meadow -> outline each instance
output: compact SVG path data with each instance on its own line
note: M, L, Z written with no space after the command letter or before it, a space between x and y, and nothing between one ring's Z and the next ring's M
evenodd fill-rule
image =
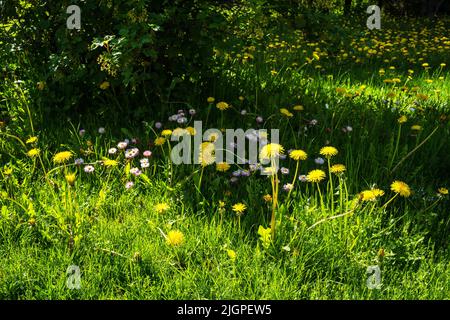
M45 81L26 81L6 75L0 93L3 120L0 124L0 208L0 299L448 299L450 292L449 230L450 102L450 19L383 18L382 30L368 30L364 16L347 19L336 16L328 28L305 34L300 26L284 23L276 13L256 21L230 9L222 12L229 26L220 42L214 44L210 80L176 100L168 94L165 103L144 102L154 109L144 116L136 115L130 105L118 112L109 112L109 106L121 103L111 80L105 79L97 84L105 103L84 114L39 113L40 96L50 91ZM170 139L179 132L195 137L194 121L202 121L203 128L256 130L246 139L261 142L257 160L268 159L270 165L216 163L213 135L203 135L199 163L174 165L169 155L176 143ZM80 288L70 288L70 265L79 267ZM279 129L280 140L274 143L258 129ZM10 65L27 64L26 54L16 53ZM369 285L376 280L367 269L377 265L382 282Z

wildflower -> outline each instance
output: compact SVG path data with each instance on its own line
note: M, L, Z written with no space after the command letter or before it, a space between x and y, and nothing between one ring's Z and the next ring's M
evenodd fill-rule
M344 172L345 170L346 172L346 167L344 165L340 164L336 164L332 166L331 167L330 169L331 173L339 174Z
M128 145L129 144L125 141L121 141L123 142L119 142L117 146L119 150L120 149L122 150L125 149Z
M282 154L284 153L284 147L279 144L273 143L271 143L266 145L261 149L260 154L260 159L272 159L278 157Z
M126 182L125 187L127 190L131 189L134 185L135 184L131 181L127 181L129 182Z
M207 136L205 140L206 140L210 142L215 142L216 140L220 138L220 134L217 132L213 132L211 133Z
M236 259L237 255L235 251L230 249L228 249L227 252L227 254L231 261L234 262Z
M245 204L241 203L238 203L232 206L232 210L238 215L242 215L245 211L247 208Z
M38 90L42 91L45 87L45 82L43 81L39 81L38 83L37 81L37 86Z
M230 169L230 165L228 163L224 162L221 162L216 164L216 170L221 172L225 172L229 170Z
M411 130L418 131L422 130L422 127L419 125L413 125L412 127L411 125Z
M238 97L239 101L243 102L245 99L243 96L240 96Z
M298 111L303 111L304 109L305 108L301 105L297 105L293 107L293 110Z
M240 111L241 115L243 115L243 116L247 114L247 112L244 108L242 111L241 109L241 113Z
M308 180L306 175L299 175L299 178L298 179L302 182L307 182Z
M322 155L329 159L330 158L338 153L338 150L334 147L330 146L326 146L326 147L321 148L320 153Z
M70 173L66 175L65 174L65 178L69 185L73 186L76 179L76 173Z
M53 160L54 163L58 164L63 163L69 160L73 155L71 151L63 151L54 155Z
M241 170L241 176L246 177L250 176L250 172L247 170Z
M80 158L76 158L78 159L75 159L74 164L75 162L75 165L79 166L83 164L84 163L84 159Z
M354 129L350 126L346 126L345 128L347 132L350 132Z
M391 185L391 190L403 197L408 197L411 195L411 191L409 186L405 183L401 181L397 181L396 179Z
M105 90L109 88L110 84L108 81L105 81L101 83L99 87L101 88L99 89Z
M291 191L293 188L293 184L289 183L287 183L283 185L283 190L287 192Z
M263 196L263 200L266 202L272 202L272 196L269 194L267 194Z
M118 165L118 162L116 160L108 159L104 159L103 161L103 165L106 167L114 167Z
M214 97L208 97L207 100L207 102L211 104L214 103L215 99Z
M256 118L256 122L259 124L263 123L263 118L261 116L257 116Z
M106 132L105 128L104 127L100 127L98 130L98 133L103 134Z
M160 129L162 127L162 123L160 122L156 122L155 124L155 128Z
M27 152L27 156L31 158L38 156L40 152L40 149L34 148L32 149L31 149Z
M26 140L26 144L30 144L34 143L39 139L35 136L34 136L30 137L30 138Z
M165 203L159 203L155 205L154 208L155 211L160 214L165 212L170 208L169 204Z
M377 198L376 197L375 193L371 190L365 190L361 192L359 196L361 201L373 201Z
M166 239L166 243L169 245L174 246L178 246L182 244L184 240L184 236L182 232L178 230L172 230L168 232Z
M448 195L449 193L448 189L443 187L442 187L438 189L438 193L442 196L444 195Z
M217 108L222 111L229 109L230 107L228 103L221 101L223 102L218 102L216 105Z
M188 127L186 127L186 129L191 136L192 136L196 135L196 131L195 128L194 128L190 126Z
M162 131L161 134L162 136L167 137L171 135L172 134L172 130L168 129L166 129Z
M280 167L280 172L284 175L290 174L289 173L289 169L284 167L282 167L281 169Z
M86 129L80 129L79 132L80 137L84 136L86 131L84 130Z
M87 173L91 173L94 172L95 168L91 165L87 165L84 167L84 171Z
M125 153L125 158L130 159L136 157L139 153L139 149L137 148L133 148L131 149L127 149Z
M148 150L146 150L143 152L143 156L147 158L151 156L152 154L152 152Z
M142 172L138 169L140 168L134 167L130 169L130 173L134 175L134 176L138 176L142 174Z
M384 191L380 189L375 188L371 190L375 196L376 197L380 197L384 195Z
M407 121L407 117L404 115L403 115L397 120L399 124L402 124L406 122Z
M320 165L324 164L324 159L320 157L319 157L314 160L316 164Z
M307 180L310 182L317 182L317 183L323 180L326 176L325 172L319 169L315 169L315 170L310 171L307 176Z
M117 152L117 149L115 148L111 148L108 150L108 154L113 155Z
M258 229L258 234L262 243L263 247L267 249L269 246L271 242L272 238L271 232L271 228L264 228L264 227L260 225Z
M167 140L163 137L159 137L155 139L154 144L157 146L162 146L166 141Z
M280 113L289 118L292 117L293 117L293 115L290 111L285 108L281 108L280 111Z
M219 199L218 206L221 210L222 209L225 208L225 204L226 205L224 201L220 200Z
M261 169L263 173L264 174L270 176L274 175L278 172L278 168L275 166L269 166L271 167L261 168Z
M316 126L318 124L318 120L314 119L313 119L308 123L312 126Z
M307 158L307 153L304 151L299 149L297 150L293 150L289 153L289 157L294 160L297 161L302 160L306 160Z

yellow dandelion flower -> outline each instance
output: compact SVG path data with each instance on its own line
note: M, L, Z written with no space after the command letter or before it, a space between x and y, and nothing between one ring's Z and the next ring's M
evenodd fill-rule
M225 207L226 203L224 201L220 200L219 199L218 205L220 209L226 208Z
M182 232L178 230L172 230L168 232L166 239L166 243L169 245L174 246L178 246L182 244L184 240L184 236Z
M230 169L230 165L228 163L224 162L221 162L216 164L216 170L221 172L225 172L229 170Z
M438 189L438 193L442 195L448 195L449 193L448 189L443 187L442 187Z
M391 185L391 190L403 197L408 197L411 195L411 191L409 186L405 183L401 181L397 181L396 179Z
M377 198L376 197L375 193L371 190L365 190L361 192L359 196L361 201L373 201Z
M232 206L232 210L238 215L242 215L245 211L247 208L245 204L241 203L236 203L236 204Z
M66 162L73 156L73 153L70 151L63 151L54 155L53 160L54 163L58 164Z
M207 102L211 104L214 103L215 99L214 97L208 97L207 100Z
M187 129L181 128L177 128L173 130L172 135L175 137L180 137L186 135L190 135L190 133Z
M330 169L331 173L339 174L344 172L345 170L346 172L346 167L342 164L334 164L336 165L332 165Z
M39 139L35 136L34 136L30 137L30 138L26 140L26 144L30 144L34 143Z
M375 196L376 197L380 197L384 195L385 194L383 190L376 188L375 188L371 190Z
M300 149L296 150L294 150L289 153L289 157L294 160L297 161L302 160L306 160L307 158L307 153L304 151Z
M217 108L222 111L226 110L230 108L230 105L228 103L221 101L222 102L218 102L216 105Z
M76 173L70 173L66 175L65 174L65 178L68 184L72 186L74 185L76 178Z
M281 108L280 111L280 113L287 117L293 117L293 115L289 110L285 108Z
M196 135L196 131L195 128L194 128L190 126L191 127L187 127L186 129L189 133L191 136L192 136Z
M215 142L216 140L220 138L220 134L217 132L213 132L211 133L207 136L205 140L206 140L210 142Z
M162 137L159 137L155 139L154 144L157 146L161 146L166 142L166 138Z
M165 212L170 208L169 204L165 203L159 203L155 205L154 208L155 211L160 214Z
M27 152L27 156L31 158L38 156L40 152L40 150L36 148L34 148L32 149Z
M321 148L320 153L320 154L328 158L332 158L330 157L337 155L338 151L335 147L329 146L328 146Z
M284 147L279 144L273 143L271 143L266 145L261 148L260 155L260 159L272 159L284 154Z
M397 120L399 124L403 124L403 123L407 122L407 117L404 115L403 115L399 118L397 119L399 120Z
M269 194L267 194L263 196L263 200L266 202L272 202L272 196Z
M106 167L114 167L118 165L118 161L110 159L104 159L103 161L103 165Z
M166 129L162 131L161 134L163 137L167 137L171 135L172 134L172 130L168 129Z
M237 255L235 251L231 249L228 249L227 252L227 254L231 261L234 262L236 259Z
M411 130L418 131L422 130L422 126L418 125L413 125L412 127L411 125Z
M303 111L304 109L305 108L301 105L297 105L293 107L293 110L298 111Z
M105 90L109 88L110 84L108 81L105 81L100 84L100 89Z
M307 180L310 182L320 182L325 179L326 175L324 171L319 169L315 169L315 170L310 171L307 176Z

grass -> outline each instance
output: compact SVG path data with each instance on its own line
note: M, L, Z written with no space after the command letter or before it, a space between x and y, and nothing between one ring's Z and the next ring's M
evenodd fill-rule
M407 47L410 52L423 52L418 57L401 59L402 37L411 36L421 26L414 22L406 27L385 25L392 32L368 33L342 22L350 36L344 38L341 51L323 42L301 37L298 31L266 27L275 38L250 39L256 44L254 50L244 41L248 35L230 30L230 37L236 45L226 43L217 56L213 83L201 93L194 92L181 104L169 103L153 118L137 124L113 115L94 118L85 116L69 121L43 121L31 97L31 84L14 84L14 79L6 79L2 89L2 103L12 121L1 126L1 138L0 299L448 299L450 291L448 194L437 188L449 188L449 112L450 80L447 70L450 45L444 33L448 18L432 27L426 36L412 40L416 47ZM154 127L154 122L167 117L186 106L197 106L197 114L188 121L205 120L202 128L279 128L284 149L304 149L309 159L298 162L288 158L279 162L291 172L271 179L257 173L231 180L231 173L239 168L234 166L227 172L217 172L214 165L171 165L167 155L173 144L153 145L162 132ZM139 158L126 160L122 151L108 156L108 150L127 137L140 139L132 146L153 151L148 166L138 178L129 173L131 168L139 165ZM330 174L327 158L322 165L315 163L322 146L335 146L339 153L330 159L331 164L343 163L347 170L341 175ZM77 264L81 271L81 290L70 290L67 286L67 267ZM376 265L381 269L382 287L372 290L367 287L367 267ZM298 175L305 175L313 169L323 170L327 179L314 184L295 179L298 164ZM392 51L381 49L381 55L366 56L365 45L379 42L392 44ZM389 188L394 180L405 181L413 192L403 198ZM222 112L206 100L207 95L228 102L233 108ZM170 230L180 230L185 237L180 245L171 245L167 239ZM383 196L366 201L361 193L377 187L385 191ZM53 161L54 154L69 149L74 157L59 164ZM117 167L106 168L99 163L106 157L118 160ZM242 216L237 216L231 207L242 202L247 208ZM294 180L293 192L283 192L283 185ZM39 155L31 158L25 154L32 148L39 148ZM64 178L70 172L77 173L73 185ZM88 175L83 168L90 162L96 170ZM279 108L288 108L293 117L282 115ZM164 122L163 129L175 129L176 124ZM81 156L85 165L75 165L73 160ZM168 204L168 210L156 210L155 205ZM38 136L37 142L25 143L30 136ZM133 188L124 188L127 181L134 181ZM106 127L106 134L97 133L100 126ZM255 116L263 116L264 122L256 123ZM303 111L294 110L294 105L303 105ZM242 59L246 51L254 57ZM403 124L398 121L401 116L408 118ZM263 200L268 193L273 202ZM421 66L427 61L433 68Z

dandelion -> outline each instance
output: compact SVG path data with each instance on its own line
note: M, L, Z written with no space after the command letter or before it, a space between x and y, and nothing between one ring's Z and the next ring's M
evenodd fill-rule
M269 194L267 194L263 196L263 200L268 203L268 202L272 202L272 196Z
M260 154L260 159L272 159L278 157L282 154L284 153L284 147L279 144L273 143L271 143L266 145L261 149Z
M267 249L269 246L272 240L272 234L271 228L264 228L264 227L260 225L258 229L258 234L262 243L263 247Z
M448 189L443 187L442 187L438 189L438 193L442 196L444 195L448 195L449 193Z
M103 165L106 167L114 167L118 165L118 161L110 159L107 159L103 160Z
M186 129L191 136L195 136L196 135L196 131L195 128L194 128L190 126L188 127L186 127Z
M109 88L110 84L108 81L105 81L101 83L99 87L101 88L99 89L105 90Z
M344 172L345 170L346 172L346 167L344 165L340 164L336 164L332 166L331 166L330 170L332 173L339 174Z
M53 160L54 163L56 164L60 164L68 161L73 155L74 154L70 151L63 151L54 155Z
M30 144L34 143L39 139L35 136L33 136L31 137L26 140L26 144Z
M128 191L130 189L134 186L134 182L130 181L128 181L127 183L126 181L125 187Z
M310 171L307 176L307 180L310 182L316 183L320 182L325 179L326 175L324 171L319 169L315 169L315 170Z
M171 135L172 134L172 130L168 129L166 129L162 131L161 134L162 136L167 137Z
M70 186L73 186L76 179L76 173L70 173L66 175L65 174L65 178L67 182Z
M228 103L221 101L222 102L218 102L216 105L217 108L222 111L226 110L230 108L230 105Z
M245 204L241 203L236 203L236 204L232 206L232 210L238 215L242 215L245 211L247 208Z
M166 239L166 243L171 246L178 246L182 244L184 240L184 236L182 232L178 230L172 230L168 232Z
M215 98L213 97L208 97L207 100L207 102L211 104L215 102Z
M201 167L205 167L214 163L215 161L215 147L213 143L209 142L203 142L200 146L200 150L198 162L203 166Z
M330 146L326 146L326 147L321 148L320 153L322 155L329 159L330 158L334 156L338 153L338 150L334 147Z
M292 117L293 117L293 115L289 110L285 108L281 108L280 111L280 113L289 118Z
M160 214L165 212L170 208L169 204L165 203L159 203L155 205L154 208L155 211Z
M293 150L289 153L289 157L294 160L297 161L302 160L306 160L307 158L307 153L304 151L299 149L297 150Z
M305 108L301 105L297 105L293 107L293 110L298 111L303 111L304 109Z
M154 144L157 146L161 146L166 142L166 138L162 137L159 137L155 139Z
M40 149L34 148L32 149L31 149L27 152L27 156L31 158L33 158L39 155L40 153Z
M421 131L422 129L423 128L419 125L413 125L412 127L411 125L411 130L416 131Z
M84 172L89 173L90 173L94 172L95 168L91 165L86 165L84 168Z
M403 197L408 197L411 195L411 191L409 186L405 183L401 181L397 181L396 179L391 185L391 190Z
M399 124L403 124L403 123L407 122L407 117L404 115L403 115L397 120Z
M230 249L228 249L227 252L228 257L229 257L232 262L235 262L237 255L235 251Z
M229 170L230 169L230 165L227 163L225 162L221 162L216 164L216 170L220 172L225 172Z

